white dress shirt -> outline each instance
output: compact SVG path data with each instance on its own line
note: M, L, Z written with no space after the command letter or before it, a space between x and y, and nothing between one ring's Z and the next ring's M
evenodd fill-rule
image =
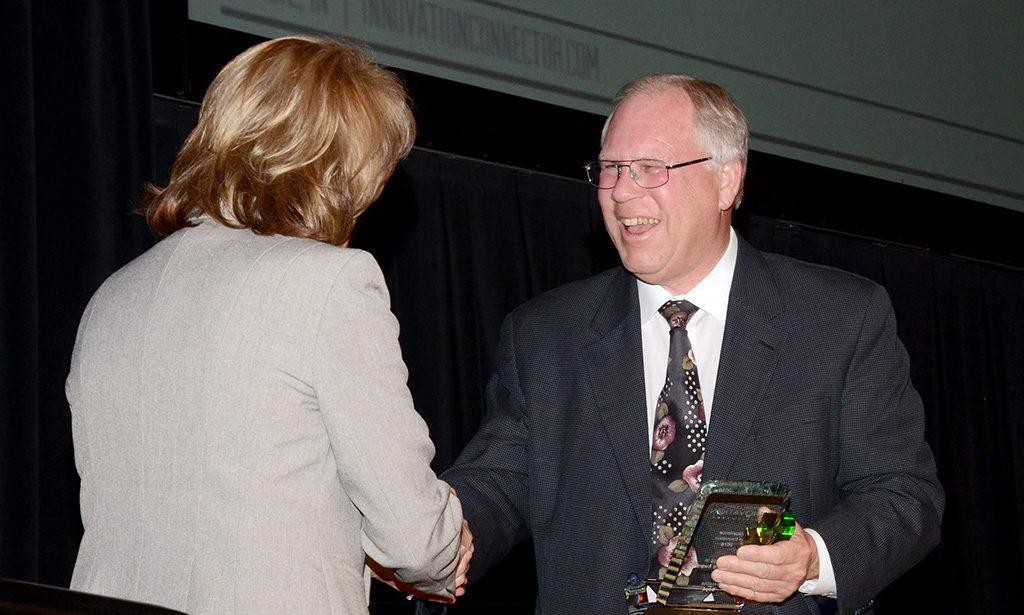
M649 447L652 442L657 401L665 381L669 349L669 324L657 311L665 302L672 299L685 299L699 309L687 322L686 329L692 348L703 395L705 417L710 431L712 424L711 420L730 292L736 263L738 244L735 231L731 228L729 243L722 257L709 274L685 295L675 296L662 287L637 280L639 301L646 398L647 403ZM819 578L805 582L799 589L802 593L835 597L836 585L828 551L820 535L812 529L804 528L816 542L819 558Z

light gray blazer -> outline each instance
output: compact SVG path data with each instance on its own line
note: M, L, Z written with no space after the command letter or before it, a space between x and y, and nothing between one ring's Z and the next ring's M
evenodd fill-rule
M76 465L81 476L81 512L85 530L71 585L75 589L158 604L195 614L367 613L368 585L364 554L427 593L452 595L462 517L460 503L428 467L434 453L426 425L414 410L383 275L370 254L301 238L259 236L205 219L198 227L178 231L111 276L91 299L80 325L66 390L71 405Z

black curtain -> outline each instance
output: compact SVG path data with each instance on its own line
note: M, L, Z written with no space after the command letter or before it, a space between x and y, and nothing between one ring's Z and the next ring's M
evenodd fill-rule
M0 576L62 584L68 581L81 531L67 407L62 390L77 323L88 297L107 275L151 244L140 218L131 213L141 183L150 177L155 155L161 173L194 117L194 109L150 98L146 3L108 1L49 3L8 1L0 39L5 102L0 203L6 216L0 227L0 557ZM879 598L878 613L1005 612L1024 577L1021 482L1024 477L1024 418L1021 414L1024 335L1019 316L1024 300L1024 273L815 230L749 215L741 208L736 226L758 247L852 270L884 284L892 295L901 333L911 355L913 379L926 401L928 432L948 494L942 545ZM492 370L496 331L507 310L550 287L614 266L616 258L603 231L590 189L581 182L418 149L401 167L382 198L360 222L353 244L371 250L384 267L398 318L414 396L437 444L437 469L447 467L482 419L482 384ZM531 612L533 574L528 552L471 590L462 613ZM809 190L828 196L830 187L804 177Z
M591 275L618 262L596 209L591 204L588 184L423 150L415 150L388 184L380 201L371 207L358 223L351 245L371 251L383 268L392 297L392 307L402 326L401 343L410 366L410 386L432 428L431 435L437 447L435 468L447 469L478 427L483 407L483 386L493 369L498 333L503 318L513 307L559 284Z
M0 226L0 547L0 576L58 584L68 583L81 531L77 502L78 483L70 441L70 422L63 389L78 320L91 293L105 277L150 243L143 221L132 214L141 183L152 175L148 18L146 3L130 1L52 2L6 1L0 30L4 117L0 196L5 221Z

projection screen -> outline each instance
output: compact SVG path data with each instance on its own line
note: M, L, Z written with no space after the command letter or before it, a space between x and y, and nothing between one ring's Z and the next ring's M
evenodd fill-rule
M752 149L1024 211L1024 120L1019 112L1024 102L1024 35L1024 3L962 3L952 0L895 3L791 1L725 3L641 0L629 3L598 0L189 0L189 19L268 37L310 32L348 39L372 49L377 62L601 115L618 88L639 73L661 71L687 72L720 84L734 94L750 123Z

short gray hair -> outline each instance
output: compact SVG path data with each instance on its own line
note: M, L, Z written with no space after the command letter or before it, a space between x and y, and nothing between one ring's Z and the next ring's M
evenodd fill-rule
M743 196L743 183L747 168L749 131L745 117L731 96L722 87L686 74L674 73L653 73L641 76L629 82L619 90L612 102L613 107L603 127L601 141L603 146L611 120L621 104L628 98L637 93L657 93L668 90L677 89L687 94L693 104L695 114L694 139L701 148L719 164L726 160L737 158L742 162L742 173L740 187L733 205L738 208Z

